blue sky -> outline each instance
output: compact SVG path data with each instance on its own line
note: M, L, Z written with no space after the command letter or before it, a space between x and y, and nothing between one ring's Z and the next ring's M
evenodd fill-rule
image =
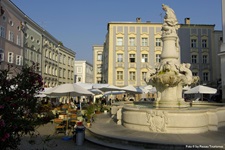
M140 17L143 22L149 21L158 23L162 22L162 18L159 14L165 14L161 7L161 4L169 5L175 12L179 23L184 23L184 18L189 17L191 20L191 24L215 24L215 30L222 30L221 5L221 0L10 0L15 4L28 16L51 34L58 40L63 42L64 46L69 48L76 52L76 60L86 60L92 64L92 45L103 45L107 31L107 23L121 21L135 22L136 18Z

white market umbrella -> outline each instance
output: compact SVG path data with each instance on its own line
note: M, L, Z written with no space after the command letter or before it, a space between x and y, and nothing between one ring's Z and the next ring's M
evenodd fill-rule
M37 93L39 94L35 95L35 97L43 98L44 97L49 97L54 98L51 96L45 94L49 92L54 88L51 87L47 87L49 88L44 88L44 90Z
M89 89L89 91L95 94L96 95L104 93L100 90L98 89Z
M190 90L191 89L190 86L185 86L181 89L184 91Z
M215 94L217 91L217 89L205 86L201 85L199 85L197 86L192 88L184 92L186 94L194 94L198 93L203 94Z
M104 93L102 91L96 88L94 88L94 85L98 85L94 83L87 83L77 82L79 83L75 83L73 84L78 85L86 89L96 95Z
M119 95L125 93L125 91L108 91L104 93L103 96L114 95Z
M100 89L104 87L108 87L110 85L108 84L100 84L97 83L93 84L92 88L95 89Z
M197 86L192 88L184 92L184 94L198 94L196 93L202 94L201 97L202 101L203 99L203 94L215 94L217 91L217 89L201 85L199 85Z
M40 98L47 97L47 95L42 93L40 93L34 96L35 97Z
M75 84L82 87L83 88L88 89L92 89L93 88L93 84L92 83L88 83L78 82L77 83L73 83Z
M156 87L151 87L153 88L149 90L149 93L156 93L157 91Z
M122 87L121 90L123 90L129 93L140 94L143 92L140 88L137 88L131 85L127 85L129 86Z
M94 95L93 93L85 89L78 85L74 84L62 84L58 86L57 86L50 90L44 93L44 94L52 96L89 96Z
M104 92L111 91L119 91L123 90L119 87L113 85L109 85L101 88L98 89Z
M157 91L157 89L151 85L147 85L145 86L138 87L142 90L143 93L156 93Z

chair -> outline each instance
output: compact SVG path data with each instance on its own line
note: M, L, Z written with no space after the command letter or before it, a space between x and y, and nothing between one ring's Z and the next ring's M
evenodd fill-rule
M62 110L68 110L69 106L68 104L64 104L62 107Z
M66 126L63 119L59 119L57 118L55 119L54 120L55 125L56 123L55 130L55 134L62 133L66 134Z
M68 112L72 114L76 114L77 112L77 110L73 109L68 109Z
M73 128L74 127L77 121L77 115L75 114L70 114L69 118L70 116L70 124Z

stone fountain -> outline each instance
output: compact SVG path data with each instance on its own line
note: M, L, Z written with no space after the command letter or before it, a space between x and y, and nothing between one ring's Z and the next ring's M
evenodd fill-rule
M158 92L158 97L157 99L151 108L127 105L116 107L120 109L117 112L118 124L121 124L127 128L142 131L161 133L200 133L210 131L217 131L220 126L225 126L225 107L216 105L218 104L211 105L194 107L190 107L189 103L185 102L182 96L182 89L184 85L190 85L198 81L198 77L193 77L190 68L190 64L186 63L180 63L180 53L179 38L177 34L177 26L178 22L175 14L173 10L168 6L163 4L162 8L165 12L164 22L162 26L162 36L163 48L161 56L161 63L157 66L153 67L149 67L146 79L147 84L155 86ZM115 113L115 109L111 109L114 110L114 115Z
M163 4L162 7L166 14L164 18L164 22L162 26L162 36L163 48L161 56L161 63L154 68L150 67L146 78L147 84L155 86L158 92L158 97L156 103L155 101L155 106L160 107L189 107L184 101L182 97L182 89L184 85L189 85L198 81L198 77L193 77L190 68L190 64L186 63L180 64L180 53L179 38L177 34L177 26L178 22L175 14L173 10L168 6Z

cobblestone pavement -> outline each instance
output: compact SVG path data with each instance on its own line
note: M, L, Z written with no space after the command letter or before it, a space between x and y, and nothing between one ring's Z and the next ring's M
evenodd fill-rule
M36 133L40 135L31 138L30 136L26 136L22 139L21 144L19 147L20 150L63 150L106 150L115 150L117 149L102 146L88 141L86 139L82 145L77 145L72 139L67 141L63 140L64 134L58 134L54 136L53 137L54 129L54 124L50 123L49 124L42 126L38 128ZM46 140L47 136L48 137L52 140L46 141ZM34 141L34 144L28 142L31 140ZM70 134L70 137L72 137L72 134Z

